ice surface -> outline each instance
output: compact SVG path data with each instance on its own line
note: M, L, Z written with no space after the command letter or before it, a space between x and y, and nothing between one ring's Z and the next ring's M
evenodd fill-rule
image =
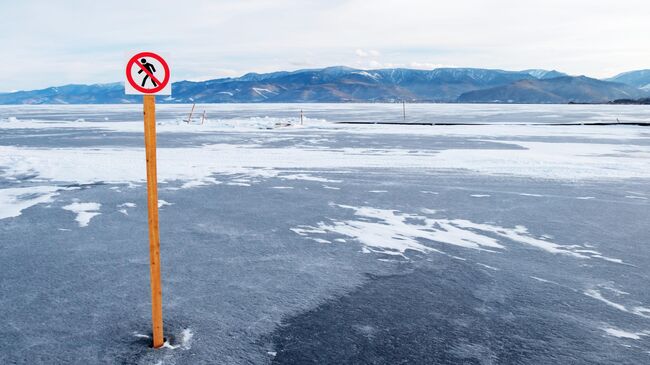
M437 104L406 104L407 122L416 122L437 123L444 122L477 123L549 123L616 122L617 118L623 123L630 122L650 122L646 106L590 105L499 105ZM235 120L274 118L285 120L289 118L298 119L301 109L307 118L326 119L333 122L403 122L402 104L323 104L273 104L221 104L201 105L200 108L206 110L210 121L217 120L225 122ZM61 120L62 116L69 120L84 119L90 123L107 119L114 121L141 121L142 109L140 105L67 105L34 105L29 107L21 106L0 106L0 119L18 116L20 121L27 121L35 119ZM187 117L192 105L157 105L158 119L165 122Z
M160 105L158 111L160 199L176 205L161 209L161 252L163 263L165 331L174 337L162 352L148 351L145 335L150 328L145 168L142 141L142 109L137 106L62 106L0 107L0 230L0 275L6 295L0 296L0 322L12 324L5 329L9 344L0 351L0 363L43 363L53 355L72 363L194 364L199 363L267 363L271 352L278 363L291 363L286 352L319 350L324 363L336 363L334 354L353 348L369 356L410 356L422 353L446 355L449 363L645 363L650 348L644 329L650 328L647 268L650 258L646 248L648 211L649 129L632 126L517 126L507 125L427 126L351 125L334 122L401 121L401 105L207 105L209 120L203 125L182 123L192 105ZM407 115L415 120L483 122L648 120L648 107L407 105ZM301 107L309 117L303 126L295 124ZM329 348L317 337L323 334L340 345ZM375 328L371 342L358 329ZM436 323L420 333L412 331L426 323ZM288 338L297 346L280 346Z
M560 143L509 141L498 141L509 146L519 146L524 149L467 149L421 150L415 153L410 149L395 148L378 150L362 148L318 149L297 146L281 148L270 148L252 144L208 144L191 148L158 148L158 171L160 181L183 180L186 188L218 183L213 174L235 175L239 174L257 178L280 176L288 180L301 180L331 183L337 181L309 174L280 174L283 169L323 169L386 168L425 171L456 169L491 175L508 175L561 180L650 178L650 146L636 146L632 148L619 144L587 143ZM3 174L6 178L27 174L38 174L38 178L55 181L85 183L100 182L122 183L129 182L144 182L144 151L140 148L61 148L49 149L0 146L0 166L7 167ZM488 133L485 126L467 128L478 134L481 129ZM518 134L516 129L510 131L512 136ZM380 126L380 130L393 128ZM437 132L444 135L444 130Z

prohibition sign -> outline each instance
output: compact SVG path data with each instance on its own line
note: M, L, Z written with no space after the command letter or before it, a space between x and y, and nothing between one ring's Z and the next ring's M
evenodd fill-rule
M127 62L126 69L126 78L130 85L136 90L142 93L149 94L156 94L166 87L170 79L170 70L166 61L160 56L152 52L142 52L135 55ZM155 77L151 71L141 63L141 59L147 57L152 58L158 61L162 65L164 72L164 76L162 81ZM132 67L134 64L138 66L140 70L146 74L157 86L151 88L147 88L140 85L134 80L132 73Z

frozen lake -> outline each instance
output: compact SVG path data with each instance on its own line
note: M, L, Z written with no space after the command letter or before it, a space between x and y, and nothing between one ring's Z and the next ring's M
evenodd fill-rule
M406 104L406 122L419 123L534 123L615 122L618 118L621 123L650 122L647 106L639 105L620 106L616 105L500 105L478 104ZM404 121L402 104L320 104L202 104L196 106L194 117L198 120L205 109L208 118L215 119L254 118L298 118L302 109L309 118L324 119L330 122L366 122L387 123ZM74 120L80 117L87 121L103 121L107 118L112 121L141 121L142 105L79 105L57 106L52 105L16 106L0 105L0 115L7 117L11 116L24 119L59 120ZM163 104L157 106L158 117L164 119L187 118L192 105L175 105Z
M551 124L590 122L650 123L650 108L644 106L407 104L407 121L433 123L489 123L493 125L455 126L352 125L335 122L402 122L401 104L256 104L197 106L192 124L184 124L190 105L158 105L158 158L164 321L169 348L149 350L150 312L146 194L141 105L47 106L0 106L0 364L21 364L241 364L364 363L387 364L641 364L650 362L650 224L650 128L635 126L556 126ZM198 125L204 109L208 120ZM307 118L299 126L300 109ZM528 126L513 123L550 124Z

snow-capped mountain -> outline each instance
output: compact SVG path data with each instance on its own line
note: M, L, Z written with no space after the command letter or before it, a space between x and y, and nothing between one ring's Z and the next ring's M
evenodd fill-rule
M635 86L628 86L604 81L587 83L579 78L571 77L557 71L537 70L513 71L471 68L441 68L430 70L421 70L401 68L366 70L337 66L320 69L309 69L293 71L282 71L263 74L250 73L234 78L223 78L197 82L191 81L175 82L172 87L173 98L159 98L160 103L207 103L292 102L392 102L405 100L411 102L474 102L520 100L544 103L562 102L575 99L584 102L601 102L606 98L631 98L649 95ZM0 94L0 104L63 104L102 103L133 103L142 100L137 96L125 96L121 83L86 85L69 85L38 90ZM539 92L550 85L562 85L563 93L567 98ZM502 91L507 89L508 100L503 99Z
M538 79L547 79L559 77L568 76L567 74L554 70L532 69L528 69L530 70L525 70L521 72L525 72Z
M521 80L507 85L486 89L467 92L458 98L458 102L503 103L604 103L619 99L635 99L644 96L643 92L637 88L620 83L609 82L581 76L576 77L565 76L549 79Z
M618 75L606 80L610 81L619 82L645 90L650 92L650 68L645 70L641 70L633 71L622 73Z

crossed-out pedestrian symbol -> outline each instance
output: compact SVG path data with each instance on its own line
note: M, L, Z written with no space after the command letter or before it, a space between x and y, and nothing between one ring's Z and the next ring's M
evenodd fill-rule
M127 81L134 93L151 94L166 93L167 95L170 93L168 85L170 77L169 67L165 60L157 54L150 52L142 52L135 55L127 62L126 71L126 77ZM127 87L127 94L131 93Z

